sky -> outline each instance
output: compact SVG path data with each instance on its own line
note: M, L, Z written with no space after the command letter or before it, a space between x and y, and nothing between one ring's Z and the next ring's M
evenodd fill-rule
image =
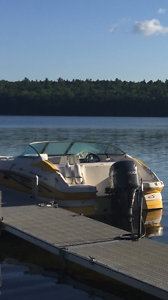
M139 82L144 80L147 82L151 80L155 81L160 80L164 82L168 77L168 0L60 0L0 0L0 80L17 81L21 81L26 77L30 80L45 80L46 78L55 81L60 77L66 80L78 79L83 80L89 79L94 80L114 80L117 78L123 81L130 81Z

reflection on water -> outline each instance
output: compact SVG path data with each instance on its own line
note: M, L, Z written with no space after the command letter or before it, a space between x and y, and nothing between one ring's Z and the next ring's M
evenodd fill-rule
M162 214L162 210L163 209L149 212L144 212L143 214L144 222L146 230L146 237L151 238L155 236L162 236L163 232L163 227L161 225Z
M9 299L11 298L15 300L22 299L62 299L66 300L73 299L79 299L84 300L92 298L96 299L117 300L131 300L135 299L140 300L146 300L153 299L148 296L143 294L139 291L134 291L133 288L129 288L98 273L93 273L84 267L76 265L71 262L67 262L62 260L54 254L50 253L45 250L38 247L8 233L3 232L1 237L0 256L0 262L2 265L2 285L0 288L1 295L3 300Z
M97 289L91 288L84 284L79 284L75 280L71 280L71 278L65 275L59 281L59 274L55 271L46 270L41 267L37 265L33 265L28 262L20 264L17 260L12 260L8 259L6 263L2 263L2 272L6 274L6 276L3 276L3 283L0 292L0 298L4 300L10 300L8 299L18 300L29 299L34 300L38 299L47 300L59 299L58 300L65 299L63 300L78 299L84 300L92 298L91 296L95 299L102 299L101 296L102 295L104 299L110 299L107 293L102 292ZM120 300L122 298L115 297L116 300Z
M116 294L120 293L119 288L111 285L107 288L105 282L105 291L103 291L103 283L98 283L96 278L94 282L93 274L88 270L69 262L67 264L54 254L50 253L45 250L38 247L8 233L3 232L1 237L0 256L0 262L2 265L2 285L0 289L3 299L41 299L62 299L66 300L71 299L79 299L83 300L92 298L97 299L106 299L121 300L123 299L113 294L113 288Z
M92 216L92 218L99 221L107 224L127 231L133 234L137 234L138 233L139 223L139 212L134 210L133 217L129 217L119 214L115 213L111 214L105 214ZM158 209L160 210L147 211L143 211L142 220L142 234L147 238L152 238L155 236L161 236L163 233L163 228L161 225L162 213L162 209Z
M90 298L97 299L122 300L122 299L109 293L103 292L97 288L93 288L83 283L74 280L70 277L64 274L60 280L59 277L59 273L43 269L41 267L27 263L26 262L26 267L19 265L19 262L15 260L12 261L8 260L8 264L4 263L2 265L2 271L5 271L9 278L7 284L3 285L2 291L0 292L0 296L3 300L7 300L11 299L15 300L28 299L34 300L38 299L51 300L55 299L60 300L70 300L77 299L85 300ZM29 285L25 282L29 280ZM3 282L6 282L6 277L5 279Z

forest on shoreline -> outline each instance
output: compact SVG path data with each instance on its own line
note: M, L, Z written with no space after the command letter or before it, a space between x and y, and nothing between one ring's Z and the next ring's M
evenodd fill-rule
M0 102L1 104L0 115L20 115L59 116L117 116L150 117L168 117L168 79L164 82L159 80L146 82L145 80L140 82L132 82L122 81L116 78L116 81L102 80L91 81L91 79L79 80L78 79L70 81L60 78L56 81L51 81L46 78L44 81L31 81L27 78L23 78L25 80L12 82L4 80L0 80Z

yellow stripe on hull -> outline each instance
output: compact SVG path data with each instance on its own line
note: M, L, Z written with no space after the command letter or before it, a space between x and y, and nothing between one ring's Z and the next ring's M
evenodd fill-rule
M162 187L158 187L154 188L150 187L152 188L144 188L144 195L154 193L160 193L162 191L163 187L162 185Z
M80 192L76 193L62 192L55 189L45 184L40 182L40 189L38 189L38 195L42 197L58 199L63 200L77 200L92 199L96 197L96 193L89 192L83 193L85 192L78 193Z
M56 190L53 188L44 183L40 182L39 181L38 190L38 196L51 199L59 199L63 201L66 200L75 200L75 201L88 199L92 199L96 197L96 193L90 192L76 192L78 193L72 192L63 192ZM19 174L19 173L4 171L0 171L0 185L9 188L23 192L31 194L32 192L32 178L28 176ZM150 210L155 209L159 209L163 208L163 206L162 199L154 200L150 200L146 199L145 204L145 209ZM158 188L145 189L144 194L148 195L155 192L158 196L158 194L162 189L162 187L156 187ZM94 214L92 210L90 214L89 212L91 209L89 206L88 211L86 207L84 208L87 212L88 213L83 212L87 215ZM80 208L76 208L76 212L79 213L81 212Z
M148 200L150 201L146 200L146 202L147 210L156 209L162 209L163 208L163 204L162 200Z
M37 163L32 163L31 165L35 167L39 168L51 174L58 172L58 171L55 167L54 165L47 161L41 161Z
M64 192L59 191L39 181L38 190L38 196L51 199L70 200L80 200L91 199L95 198L96 194L97 193L88 192L84 193L84 192L80 193L80 192L76 193ZM32 178L25 175L20 175L22 174L11 172L9 173L5 171L4 172L0 172L0 185L9 188L23 192L31 194L32 192Z
M139 160L135 158L132 159L136 161L144 167L144 168L148 168L144 163Z
M6 187L6 188L10 188L15 190L31 194L32 190L32 179L30 177L23 175L25 176L21 176L17 174L13 173L8 174L7 172L0 172L0 185Z

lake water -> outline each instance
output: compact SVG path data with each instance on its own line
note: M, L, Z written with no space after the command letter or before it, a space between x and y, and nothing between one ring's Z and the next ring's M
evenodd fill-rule
M168 182L167 178L168 172L168 118L134 118L112 117L42 117L0 116L0 155L17 155L23 152L23 151L30 142L44 140L88 140L109 142L117 146L132 156L137 158L143 162L157 174L160 179L164 182L165 186L162 192L163 202L164 207L161 220L161 224L163 231L162 235L153 237L154 240L168 245ZM74 283L68 285L65 281L58 285L58 278L54 278L53 274L50 276L46 273L35 270L31 271L29 264L21 263L22 259L19 257L16 258L13 253L8 254L3 250L3 257L0 257L2 264L1 268L2 278L2 285L0 288L0 299L35 299L39 298L44 299L52 299L56 297L58 299L86 299L90 298L86 287L78 288L74 288ZM3 242L0 249L5 249L7 243ZM12 244L8 241L8 248L10 248L17 244ZM95 296L96 300L102 297ZM116 299L114 295L110 299Z

